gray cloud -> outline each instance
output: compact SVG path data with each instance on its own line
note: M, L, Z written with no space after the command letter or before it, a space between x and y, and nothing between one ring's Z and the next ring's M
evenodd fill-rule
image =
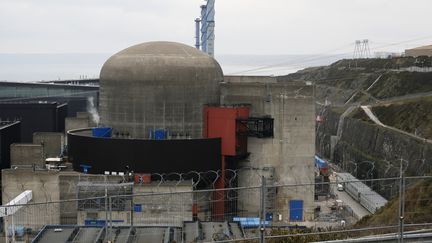
M369 38L376 46L431 35L430 30L432 2L428 0L269 0L216 0L216 52L226 54L296 54L317 53L341 47L339 51L351 51L352 46L347 45L357 39ZM0 53L112 53L136 43L154 40L168 40L177 41L193 45L194 41L194 18L199 15L199 5L204 2L197 0L77 0L42 0L38 1L22 0L1 0L0 5ZM407 47L423 44L432 43L432 38L387 48L393 50L402 50Z

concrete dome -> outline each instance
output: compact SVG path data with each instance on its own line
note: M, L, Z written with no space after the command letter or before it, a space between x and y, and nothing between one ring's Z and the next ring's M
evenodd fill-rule
M219 104L219 83L223 81L223 73L216 60L204 53L192 47L183 44L171 42L149 42L130 47L119 52L108 59L103 66L100 75L100 102L101 124L114 127L114 131L124 135L139 138L149 137L150 130L161 129L166 129L172 134L188 135L192 137L201 137L202 131L202 108L204 104Z

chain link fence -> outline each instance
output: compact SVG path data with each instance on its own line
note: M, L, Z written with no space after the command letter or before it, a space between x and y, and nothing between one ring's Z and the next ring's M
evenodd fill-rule
M421 177L389 178L366 180L331 178L330 182L322 182L315 184L278 185L262 176L258 186L194 190L194 181L170 182L166 181L163 187L158 181L135 184L131 182L119 183L113 186L95 183L82 183L77 185L77 199L38 203L31 202L26 204L2 206L4 229L4 235L7 242L20 241L33 242L236 242L304 242L342 239L377 234L389 234L397 238L400 233L414 231L427 233L431 225L432 176ZM373 191L384 186L389 189L389 185L399 193L388 201ZM325 185L329 188L327 195L318 200L312 196L315 187ZM384 199L386 207L382 209Z

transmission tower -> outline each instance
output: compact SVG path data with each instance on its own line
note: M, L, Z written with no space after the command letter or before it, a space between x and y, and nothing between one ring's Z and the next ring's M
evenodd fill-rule
M368 58L371 56L370 51L369 44L369 40L367 39L363 39L365 40L356 40L355 43L354 51L353 55L353 59L357 59Z

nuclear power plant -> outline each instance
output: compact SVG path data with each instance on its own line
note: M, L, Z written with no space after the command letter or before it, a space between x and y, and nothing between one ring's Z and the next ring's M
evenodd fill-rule
M0 124L2 203L11 207L0 211L3 218L6 240L12 242L17 239L32 238L36 242L203 242L227 239L245 239L245 229L270 225L281 227L310 222L314 219L315 178L314 173L315 138L315 92L313 83L302 81L284 81L272 76L227 76L214 58L215 22L214 0L208 0L206 5L201 6L201 16L195 20L196 27L195 48L181 43L161 41L141 43L127 48L111 56L102 66L99 79L25 83L0 83Z
M78 206L45 208L38 210L38 214L46 214L50 217L20 212L5 217L6 228L14 217L14 223L35 231L48 224L68 224L85 225L91 222L99 222L104 219L104 202L88 200L99 196L134 195L163 190L196 192L156 202L163 210L158 213L146 208L150 201L127 198L119 202L114 216L119 225L129 225L133 221L135 227L153 225L179 227L188 227L184 222L200 220L219 221L231 221L237 217L258 217L261 204L259 190L251 192L231 189L238 187L258 187L264 182L269 185L306 184L297 188L290 187L271 190L266 194L266 213L276 218L280 224L313 220L314 184L315 118L314 86L308 82L280 82L277 77L263 76L224 76L223 71L215 59L193 47L173 42L148 42L129 47L111 56L102 67L99 80L95 80L91 85L96 91L76 93L82 99L94 100L100 115L100 120L96 119L90 110L78 112L75 117L68 116L64 122L64 129L35 133L15 134L10 146L11 160L2 172L2 200L4 205L28 189L32 194L32 202L43 202L69 200L80 200ZM73 83L70 88L80 87L80 83ZM33 137L21 142L18 137ZM28 119L21 121L23 125L31 123ZM208 189L222 191L211 194ZM135 205L135 210L128 209L130 204ZM48 85L40 83L38 90ZM10 116L1 118L13 122ZM54 87L59 87L65 83L57 83ZM63 115L69 112L62 110Z

